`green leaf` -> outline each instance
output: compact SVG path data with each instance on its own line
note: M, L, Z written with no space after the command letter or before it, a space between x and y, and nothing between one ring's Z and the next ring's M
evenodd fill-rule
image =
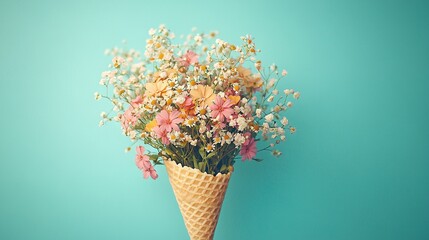
M211 152L211 153L207 155L207 159L209 159L216 155L216 152Z
M258 162L262 162L263 160L264 159L255 158L251 159Z
M206 152L203 146L199 149L199 153L203 159L206 159Z

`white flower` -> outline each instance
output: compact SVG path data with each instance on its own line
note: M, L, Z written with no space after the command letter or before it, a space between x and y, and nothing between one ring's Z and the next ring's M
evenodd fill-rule
M281 74L283 75L281 76L286 76L287 75L287 71L284 69L283 69Z
M196 146L197 144L197 140L195 139L196 140L191 140L190 143L192 146Z
M100 115L101 118L106 118L107 116L108 115L104 112L101 112Z
M267 100L268 102L272 102L274 100L274 96L271 95Z
M242 117L238 117L237 119L238 129L239 131L243 131L247 126L247 124L246 119Z
M202 124L199 129L199 133L202 134L205 132L206 132L207 129L205 124Z
M164 71L162 72L161 72L159 76L163 79L165 79L167 77L167 73Z
M230 144L232 142L233 138L232 134L230 132L226 132L226 135L225 133L222 139L222 143L225 143Z
M288 106L289 108L293 106L293 103L292 102L288 102L287 104L287 108Z
M270 67L270 70L273 71L277 70L277 66L274 64L273 63Z
M186 100L184 96L183 95L179 95L175 100L174 102L177 104L184 104L182 103Z
M289 95L293 93L295 91L292 89L285 89L284 91L285 95Z
M99 127L100 127L104 125L104 121L102 119L99 123Z
M285 117L283 117L281 121L282 125L284 125L284 126L288 124L288 119Z
M300 95L300 93L299 92L295 92L293 95L293 96L295 99L299 99Z
M270 122L274 119L274 115L273 114L269 114L265 116L265 119L268 124Z
M259 119L261 116L262 110L260 109L256 109L256 115Z
M132 149L130 147L126 147L124 150L125 153L126 151L126 153L130 151Z
M156 32L157 31L153 28L152 27L149 31L149 35L151 35L151 36L155 34Z
M283 141L287 140L286 139L286 137L284 135L279 138Z
M267 85L267 89L269 89L273 87L276 81L276 79L270 79L270 80Z
M237 147L242 145L245 141L246 140L244 136L242 134L238 133L236 135L235 134L234 143Z
M278 92L280 92L276 89L275 88L272 92L273 95L278 95Z
M101 99L101 97L100 93L96 92L95 91L94 96L95 100L97 100Z

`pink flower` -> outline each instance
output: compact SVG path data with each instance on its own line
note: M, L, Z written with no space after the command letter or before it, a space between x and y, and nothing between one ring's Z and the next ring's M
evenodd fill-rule
M137 96L133 101L132 99L132 105L133 107L137 107L138 105L143 103L143 98L141 96Z
M136 165L139 169L143 169L144 168L144 164L145 162L149 162L149 157L146 155L144 155L145 148L142 146L138 146L136 149L137 154L136 155L135 159Z
M121 116L120 114L120 120L122 127L125 131L129 131L131 127L134 127L138 120L138 116L134 113L133 112L134 108L138 106L139 104L143 103L143 100L141 96L139 96L132 100L131 105Z
M138 146L136 149L137 154L135 159L137 167L142 170L144 178L147 179L150 175L152 178L153 179L157 179L158 177L158 175L156 171L151 163L149 159L149 156L145 155L144 154L145 148L142 146Z
M247 138L246 139L242 146L240 152L241 157L242 155L242 161L249 160L256 156L257 149L256 148L256 142L254 138L253 137L252 138L250 133L246 133L243 135Z
M133 112L133 107L131 106L121 115L119 116L122 127L125 131L129 131L131 127L134 127L138 120L138 119L134 113Z
M167 145L170 143L169 139L168 139L166 130L164 128L163 130L158 126L157 126L153 128L153 131L156 133L157 137L161 139L162 144Z
M154 180L158 178L158 175L152 164L149 162L144 162L143 174L145 179L147 179L149 176L150 175L153 180L154 178Z
M189 115L195 115L194 109L195 107L195 105L193 101L192 97L186 96L185 101L181 104L179 104L179 106L183 111L184 112Z
M226 118L228 121L230 117L234 112L234 110L230 107L233 105L229 99L224 100L222 97L218 96L216 96L215 100L213 105L210 106L211 111L212 109L211 116L212 118L216 118L218 121L223 122Z
M195 65L193 64L198 63L198 56L195 52L188 50L184 56L183 54L183 56L180 62L182 62L180 63L186 67L188 67L190 65Z
M183 122L183 120L180 116L180 112L176 110L169 112L165 110L163 110L156 116L156 120L158 124L160 132L161 131L166 130L167 134L173 130L179 131L180 130L178 125L176 124Z

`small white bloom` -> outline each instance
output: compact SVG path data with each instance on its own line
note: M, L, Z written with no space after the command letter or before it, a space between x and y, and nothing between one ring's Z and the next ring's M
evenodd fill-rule
M280 92L276 89L275 88L272 92L273 95L278 95L278 92Z
M96 92L95 91L94 96L95 100L97 100L101 99L101 97L100 93Z
M270 67L270 70L273 71L277 70L277 66L274 64L273 63Z
M274 119L274 115L273 114L269 114L265 116L265 119L268 124L270 122Z
M196 140L191 140L190 143L192 146L196 146L197 144L197 140L195 139Z
M288 119L285 117L283 117L281 121L282 125L284 125L284 126L288 124Z
M106 118L107 116L108 115L104 112L101 112L100 115L101 118Z
M152 27L149 31L149 35L151 35L151 36L155 34L156 32L157 31L153 28Z
M261 116L262 110L260 109L256 109L256 115L259 119Z
M242 145L245 141L246 140L244 136L242 134L238 133L236 135L235 134L234 143L237 147Z
M238 117L237 119L238 129L239 131L243 131L247 126L248 125L245 118L241 117Z
M293 96L295 99L299 99L300 95L300 93L299 92L295 92L293 95Z
M285 95L289 95L293 93L294 92L293 89L285 89L284 91Z
M284 69L283 69L281 74L283 75L281 76L286 76L287 75L287 71Z
M162 72L161 72L159 76L163 79L165 79L167 77L167 73L164 71Z
M185 101L186 100L184 96L180 95L175 99L175 103L178 104L183 104Z
M274 100L274 96L271 95L267 100L268 102L272 102Z
M288 102L287 104L287 108L288 106L289 108L293 106L293 103L292 102Z
M99 123L99 127L100 127L104 125L104 121L102 119Z
M126 153L130 151L132 149L130 147L126 147L124 150Z

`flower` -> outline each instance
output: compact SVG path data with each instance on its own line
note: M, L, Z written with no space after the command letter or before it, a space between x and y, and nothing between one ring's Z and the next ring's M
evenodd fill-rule
M187 96L184 101L180 104L178 104L181 109L181 111L187 115L195 115L195 110L194 112L195 106L195 104L193 102L191 97Z
M252 138L250 133L245 133L244 136L247 137L247 138L243 144L240 151L240 155L242 156L242 161L249 160L256 156L257 151L256 146L256 142L254 138L253 137Z
M143 146L139 146L135 148L137 153L135 159L136 166L140 169L143 169L144 167L144 162L149 162L149 156L145 155L144 156L145 148Z
M178 125L176 124L183 122L183 119L178 116L180 116L180 112L176 110L169 112L165 110L163 110L156 116L156 120L158 124L160 130L166 130L166 132L172 132L170 131L174 129L174 130L178 131L180 130Z
M167 86L167 83L164 81L160 81L158 82L146 83L145 87L146 89L145 96L149 97L152 96L156 96L165 94Z
M270 113L271 114L266 115L265 118L266 122L268 122L268 123L272 121L274 119L274 115Z
M188 65L193 65L198 62L198 56L195 52L188 50L185 55L184 55L180 61L180 63L186 67L190 66Z
M253 76L251 70L240 65L241 66L237 67L238 77L238 81L239 79L242 83L245 88L246 86L247 91L249 92L253 92L260 88L263 84L263 82L260 75L257 74Z
M146 180L150 175L152 178L153 179L157 179L158 177L158 175L156 171L150 162L149 158L150 157L144 154L145 148L142 146L138 146L136 149L137 154L136 155L135 160L137 167L141 170L142 170L144 177Z
M136 124L138 120L137 116L133 113L133 108L131 105L121 116L120 114L120 119L122 127L125 131L129 131L132 126L133 128Z
M221 122L223 122L225 119L226 117L227 121L234 112L234 110L230 107L234 104L232 104L230 99L227 99L225 100L219 96L218 95L215 99L214 104L210 106L211 111L212 109L211 116L211 117L216 119Z
M287 71L284 69L283 69L281 74L283 75L281 76L286 76L287 75Z
M165 129L163 130L161 130L159 126L157 126L152 129L155 134L156 134L159 139L161 139L162 144L166 145L170 144L169 137L168 139L167 133Z
M214 93L213 89L209 86L200 85L196 85L196 89L191 90L190 93L191 96L194 102L199 102L200 106L206 106L211 105L216 96Z
M153 120L146 124L145 129L145 131L150 132L151 132L154 127L158 125L156 119L153 119Z
M147 179L150 175L152 179L156 180L158 177L158 175L156 171L152 165L149 161L145 162L144 161L143 174L144 178Z

